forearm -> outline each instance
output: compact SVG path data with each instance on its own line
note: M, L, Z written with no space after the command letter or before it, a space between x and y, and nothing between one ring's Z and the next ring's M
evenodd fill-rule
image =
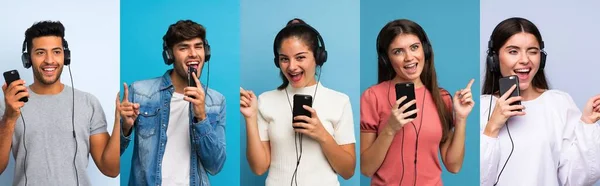
M198 123L192 123L192 129L191 134L193 144L196 148L195 147L198 156L203 165L204 169L211 175L216 175L222 168L225 162L226 158L226 146L225 137L224 126L221 122L225 121L217 121L217 124L213 127L210 122L208 117L203 120Z
M465 150L466 126L466 120L456 120L455 126L453 134L451 139L447 139L451 141L450 142L446 155L445 159L446 159L445 163L446 169L450 172L454 173L458 173L462 166L464 158Z
M265 149L259 136L257 120L255 117L245 119L246 123L246 138L247 136L246 145L247 147L246 152L246 156L251 169L255 174L260 175L264 174L268 170L270 162L270 157L268 157Z
M120 135L121 137L120 128L120 123L118 120L114 122L114 126L111 135L105 148L102 155L102 166L101 171L106 175L110 177L115 177L119 175L120 171Z
M337 144L334 138L327 132L324 139L320 144L322 150L330 165L332 166L333 170L343 177L346 180L352 177L355 169L356 159L354 155L344 150L341 146Z
M397 133L388 127L386 127L381 133L377 135L377 137L373 143L365 151L360 154L361 161L361 172L366 176L371 177L380 167L385 159L386 155L395 136Z
M5 170L8 164L10 156L10 152L11 148L13 132L14 132L14 128L16 123L16 119L7 119L6 117L2 117L4 118L0 120L0 175Z

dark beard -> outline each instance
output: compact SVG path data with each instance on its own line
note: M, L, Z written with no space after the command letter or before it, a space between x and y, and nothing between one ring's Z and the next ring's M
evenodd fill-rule
M40 82L44 85L50 85L55 83L60 79L62 72L63 69L62 66L60 68L59 66L56 70L57 75L55 79L48 81L47 81L43 78L43 74L39 69L35 68L33 68L34 76L34 78Z

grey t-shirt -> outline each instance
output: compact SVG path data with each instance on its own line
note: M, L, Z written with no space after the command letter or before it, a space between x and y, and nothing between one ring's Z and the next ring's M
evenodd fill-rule
M80 185L84 186L91 185L86 170L88 166L90 149L89 136L107 132L107 122L102 107L97 98L90 94L75 89L74 102L74 120L72 120L73 102L72 88L65 85L61 93L54 95L39 95L28 89L30 95L29 100L22 109L22 117L18 119L14 130L11 149L15 160L15 169L13 185L18 186L25 185L25 174L26 172L28 185L76 185L76 173L73 161L75 154L75 144L72 121L74 121L77 141L77 152L75 163ZM0 100L0 118L5 109L4 99Z

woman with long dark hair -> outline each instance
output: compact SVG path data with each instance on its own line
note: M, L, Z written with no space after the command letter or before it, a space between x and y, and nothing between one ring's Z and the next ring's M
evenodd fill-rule
M378 65L378 84L368 88L361 96L361 117L360 121L361 135L361 172L372 179L371 185L442 185L441 176L441 167L438 154L441 153L441 158L448 171L456 174L461 168L464 157L466 120L474 105L471 92L472 79L465 89L457 91L452 98L450 93L438 86L432 47L423 28L413 21L402 19L390 22L381 29L377 39ZM396 99L396 93L394 88L396 83L410 83L414 85L415 99L403 105L400 104L406 100L406 96ZM414 105L418 108L409 112L408 108ZM417 113L416 118L412 119L407 117Z
M598 123L600 116L600 95L590 99L581 112L568 93L550 88L545 76L546 56L543 39L537 27L527 19L515 17L500 22L493 31L488 44L487 69L481 97L480 118L481 122L480 177L481 185L542 185L546 186L561 185L591 185L600 179L600 129ZM499 92L499 79L508 76L518 79L518 84L514 85L503 94ZM518 91L520 96L510 97L512 91Z

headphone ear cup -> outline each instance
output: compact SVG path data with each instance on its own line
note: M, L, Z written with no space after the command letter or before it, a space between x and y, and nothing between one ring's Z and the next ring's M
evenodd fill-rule
M322 47L318 47L315 52L316 52L316 61L318 66L322 66L327 60L327 51Z
M64 50L64 65L70 65L71 59L71 54L69 49L65 49L67 50Z
M547 55L545 51L542 51L541 54L540 61L540 65L539 69L541 70L545 68L546 61Z
M163 52L163 59L166 65L171 65L172 63L172 56L169 50L168 49L164 49Z
M210 45L206 44L204 47L205 51L205 57L204 61L207 62L210 60L211 56L211 54Z
M21 58L23 66L23 67L27 69L31 67L30 56L29 58L29 53L26 52L22 54Z
M495 68L496 68L495 64L494 60L495 62L495 55L490 53L489 52L486 58L486 62L488 70L489 71L493 73L497 71L496 70Z

